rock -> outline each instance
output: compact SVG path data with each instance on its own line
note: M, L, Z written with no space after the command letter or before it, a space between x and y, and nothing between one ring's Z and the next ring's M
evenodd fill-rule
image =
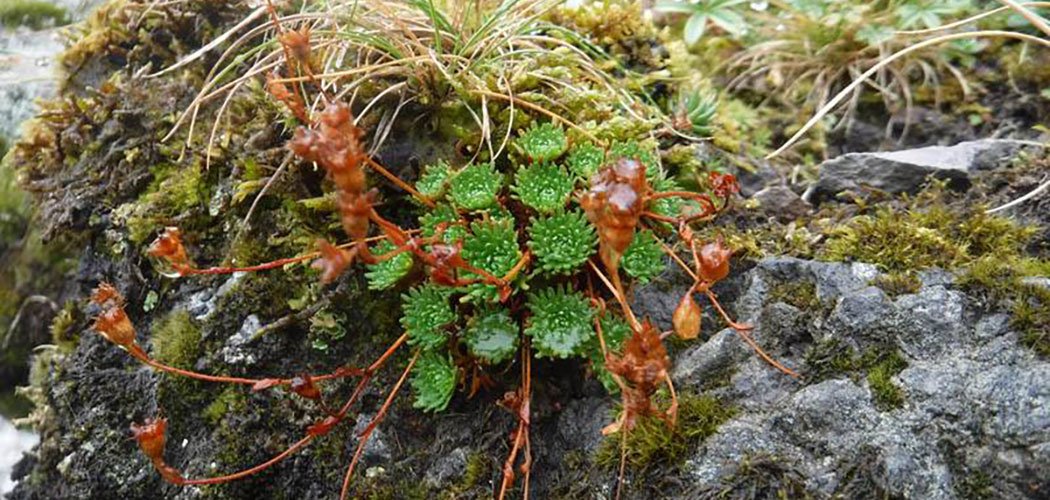
M991 169L1014 156L1027 145L1022 141L988 139L960 143L953 146L932 146L923 148L890 152L849 153L825 162L819 167L820 177L814 188L815 201L832 198L838 193L849 190L856 191L864 187L869 187L890 193L914 193L920 190L930 176L948 181L950 186L961 189L969 188L970 176L978 171Z
M758 201L760 205L759 209L764 214L785 223L789 222L809 213L813 207L797 194L786 186L777 185L764 188L754 194L751 198Z
M435 486L443 486L463 474L467 466L468 458L468 454L465 448L460 447L445 455L436 461L425 473L424 480L428 483Z
M735 309L748 321L755 321L754 339L774 359L801 372L805 378L796 381L767 365L729 329L680 353L674 361L674 378L677 385L703 391L716 373L733 373L727 386L713 389L738 415L721 426L687 461L686 469L702 492L762 491L774 483L801 477L794 486L815 497L966 498L977 477L1001 498L1039 498L1050 486L1050 363L1033 355L1010 330L1009 315L983 311L980 301L955 288L946 272L925 272L918 293L891 298L869 283L880 274L868 265L815 262L781 257L760 261L743 279ZM850 368L815 379L807 348L831 340L850 347L854 361L874 349L895 349L908 366L876 383L869 378L870 368ZM835 305L831 312L807 311L771 299L769 293L781 285L812 282L822 302ZM900 404L885 406L875 401L887 390L886 379L900 393ZM746 476L741 464L780 464Z

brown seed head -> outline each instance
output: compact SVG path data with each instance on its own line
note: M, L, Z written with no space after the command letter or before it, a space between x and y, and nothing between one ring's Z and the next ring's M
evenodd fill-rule
M302 397L315 400L320 399L321 395L320 391L313 382L311 378L308 374L303 374L305 375L295 377L291 380L290 385L291 390Z
M131 430L143 453L153 461L159 461L163 462L163 452L165 447L167 419L163 418L149 418L142 425L134 424L131 425Z
M700 277L709 283L713 283L725 278L729 272L729 261L732 251L724 245L721 239L714 242L706 244L701 248L699 253L700 261Z
M293 58L304 64L309 64L311 57L311 29L309 25L305 25L299 31L292 30L281 33L278 37L279 42L287 49Z
M102 282L92 291L91 302L97 305L106 306L111 303L120 305L124 303L124 298L115 287L108 283Z
M673 325L676 336L684 340L690 340L698 337L701 330L702 313L700 308L693 299L692 295L692 290L689 290L682 298L673 314Z
M124 310L123 305L113 304L107 308L96 318L93 329L99 333L110 342L130 350L135 343L135 330Z
M176 271L181 275L193 267L190 262L182 242L181 231L176 227L167 227L150 246L147 251L148 255L164 260Z

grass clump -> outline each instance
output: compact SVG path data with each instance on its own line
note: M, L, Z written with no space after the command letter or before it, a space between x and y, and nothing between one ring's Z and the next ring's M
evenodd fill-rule
M32 29L37 30L49 26L60 26L69 22L69 18L65 9L50 2L39 0L4 0L0 5L0 25L9 28L15 28L19 26L26 26Z
M638 470L644 470L657 465L676 465L683 462L688 451L716 432L720 426L734 416L735 410L713 396L686 394L679 394L679 407L677 421L675 427L669 427L665 421L654 417L647 417L640 419L637 426L628 433L626 440L626 457L628 465ZM605 467L616 467L619 463L620 456L621 434L615 434L604 440L597 453L595 460L598 465Z

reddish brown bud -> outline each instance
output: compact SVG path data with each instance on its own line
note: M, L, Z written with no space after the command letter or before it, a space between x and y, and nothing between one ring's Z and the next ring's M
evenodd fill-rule
M176 277L184 274L193 267L189 260L182 242L181 235L181 231L176 227L167 227L164 231L150 246L147 251L148 255L160 259L169 266L175 272L167 272L163 269L158 272L167 276Z
M115 304L121 304L124 302L124 298L115 287L108 283L102 282L92 291L91 302L97 305L106 306L110 303Z
M311 58L311 29L308 24L297 31L288 31L281 33L278 37L279 42L290 52L291 56L300 62L308 65Z
M309 399L317 400L321 398L321 393L314 383L309 375L305 374L304 375L295 377L291 380L290 385L291 390L302 397Z
M691 289L681 299L673 315L673 325L676 336L684 340L691 340L697 338L701 331L701 323L702 317L700 308L693 299L693 294Z
M718 241L706 244L701 248L699 253L700 261L700 275L702 279L709 283L713 283L725 278L729 272L729 261L732 251L724 245L722 241Z
M725 174L717 172L711 172L709 175L709 183L715 196L722 198L727 198L731 195L739 192L739 185L733 174Z
M163 462L163 453L166 441L166 432L167 420L164 418L152 418L147 420L141 425L132 423L131 428L134 437L143 453L154 462L159 461Z
M103 311L96 319L93 328L110 342L130 350L135 343L135 330L124 310L123 306L114 304Z
M319 250L321 254L321 258L316 260L312 265L313 268L321 270L322 274L321 279L322 283L327 284L339 277L352 261L352 254L345 250L339 248L323 240L318 240Z

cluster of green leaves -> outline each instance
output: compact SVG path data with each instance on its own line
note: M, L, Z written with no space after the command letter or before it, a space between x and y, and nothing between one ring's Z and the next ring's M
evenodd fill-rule
M440 411L449 404L461 371L452 361L451 352L466 352L482 364L493 365L513 361L520 346L522 335L529 337L535 356L560 359L576 357L590 361L595 374L611 392L618 389L605 369L603 355L595 330L596 311L587 297L573 289L576 275L597 252L598 233L576 202L574 193L587 188L591 177L604 165L625 157L645 163L652 186L662 190L679 189L663 172L653 142L622 141L611 144L608 151L586 141L571 146L563 129L550 123L534 123L513 140L515 153L486 163L472 163L458 168L442 161L424 168L416 184L417 190L436 204L418 218L422 237L441 235L442 242L459 250L464 263L485 273L456 270L456 287L424 282L402 294L403 324L410 343L424 352L413 370L412 386L416 395L416 406L427 411ZM622 268L628 277L646 283L664 271L666 264L658 237L648 230L639 232L625 254ZM368 266L369 287L388 290L413 273L413 258L407 252ZM619 349L631 329L610 311L600 320L608 348ZM511 295L529 291L524 298L500 302L501 290L490 278L510 278ZM682 201L670 198L653 202L648 209L674 216ZM395 249L391 243L380 243L374 248L378 255ZM512 274L523 258L526 247L532 256L530 263Z

